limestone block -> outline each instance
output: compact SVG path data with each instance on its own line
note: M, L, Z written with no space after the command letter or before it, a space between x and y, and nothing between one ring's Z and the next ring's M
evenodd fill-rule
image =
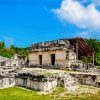
M0 78L0 88L4 87L3 86L3 78Z
M39 82L39 90L42 91L46 91L48 87L47 88L47 83L45 82Z
M49 52L46 52L42 54L42 62L43 64L47 64L51 63L51 58L49 57L51 57Z
M0 79L0 89L11 87L13 87L15 84L15 79L13 78L4 78Z
M28 76L27 81L26 87L28 88L31 88L31 81Z
M29 62L33 64L38 64L39 62L38 56L37 53L30 53L29 55L28 53Z
M58 50L57 52L56 50L55 56L56 54L55 58L56 57L55 59L59 61L62 60L66 60L66 51L64 50Z

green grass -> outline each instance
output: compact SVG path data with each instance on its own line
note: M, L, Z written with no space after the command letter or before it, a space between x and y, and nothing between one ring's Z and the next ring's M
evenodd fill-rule
M1 90L0 91L0 100L100 100L100 90L98 93L94 94L87 94L75 95L71 95L66 92L67 91L63 89L65 88L59 87L55 90L54 91L54 92L47 95L40 94L39 95L37 91L34 91L18 87L12 87L14 88L9 88ZM65 95L62 95L63 94Z
M38 95L37 92L38 91L28 91L27 89L16 87L12 87L14 88L9 88L1 90L0 91L0 100L47 100L48 98L47 94L46 96L42 95Z

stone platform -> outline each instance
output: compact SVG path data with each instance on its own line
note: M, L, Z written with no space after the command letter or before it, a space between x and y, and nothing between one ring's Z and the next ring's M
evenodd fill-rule
M8 67L3 67L5 66L2 67L1 65L0 70L0 89L11 87L15 86L15 75L17 72L16 73L16 68Z
M22 69L22 71L21 69L15 77L15 82L17 86L22 86L23 87L32 89L46 92L47 91L52 90L52 89L56 88L57 84L57 78L55 74L53 74L40 70L42 71L38 70L38 71L31 69Z
M25 68L18 70L8 68L8 69L3 68L2 70L1 68L0 77L0 88L5 88L12 87L16 85L17 86L19 86L35 90L42 91L46 92L54 89L58 86L61 86L68 89L68 87L73 88L71 87L76 86L80 84L84 85L88 85L100 87L100 82L97 82L97 76L98 78L99 74L92 73L76 72L66 71L62 70L48 69L50 70L38 68Z

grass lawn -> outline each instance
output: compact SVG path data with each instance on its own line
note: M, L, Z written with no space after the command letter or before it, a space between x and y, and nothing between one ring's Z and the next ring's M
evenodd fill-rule
M59 87L55 90L53 91L55 92L51 93L48 95L39 94L37 91L34 91L26 89L19 87L11 87L13 88L9 88L1 90L0 91L0 100L100 100L100 91L97 92L99 93L93 94L88 94L74 95L68 94L66 90L63 89L65 88Z

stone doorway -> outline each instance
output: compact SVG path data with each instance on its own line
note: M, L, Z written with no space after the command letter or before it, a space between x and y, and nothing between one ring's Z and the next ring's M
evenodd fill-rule
M42 55L39 55L39 64L42 65Z
M51 54L51 65L55 65L55 54Z

